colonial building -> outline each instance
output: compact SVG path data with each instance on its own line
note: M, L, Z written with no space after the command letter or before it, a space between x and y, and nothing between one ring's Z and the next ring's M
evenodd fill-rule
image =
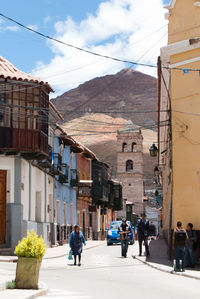
M78 176L79 180L77 192L77 223L81 228L84 234L87 239L92 239L93 235L93 222L95 221L94 217L90 208L92 204L92 195L91 191L92 177L92 159L96 159L96 157L94 153L84 146L82 146L83 148L83 152L78 154L77 155L77 164Z
M5 59L0 56L0 246L10 248L13 252L17 243L26 233L27 229L33 229L40 234L42 234L47 244L50 244L50 227L51 215L47 206L52 206L53 190L54 183L51 175L34 164L34 160L46 160L51 159L48 141L49 105L49 93L53 91L50 85L44 82L39 79L20 71Z
M171 231L175 228L177 221L182 221L184 226L189 222L193 222L195 230L200 230L200 219L199 215L200 207L200 203L199 199L200 195L200 136L199 132L200 124L200 119L199 115L200 107L199 95L200 91L200 78L199 74L200 64L200 5L199 1L191 0L171 0L168 9L166 16L169 20L168 33L168 45L161 49L161 55L158 66L159 94L158 109L160 110L159 117L159 163L162 174L163 196L163 229L166 238L170 241L171 237Z
M110 222L116 220L116 211L122 210L122 188L121 184L117 181L112 181L109 171L109 166L105 163L104 163L95 159L92 162L92 200L93 206L91 206L93 213L93 233L94 239L105 239L105 229L109 226Z
M117 176L118 180L122 183L123 189L123 196L124 202L128 202L129 204L133 203L133 213L140 214L143 210L143 163L143 137L140 131L136 131L131 121L123 130L117 132ZM123 211L118 214L118 217L126 216L126 205L125 203Z

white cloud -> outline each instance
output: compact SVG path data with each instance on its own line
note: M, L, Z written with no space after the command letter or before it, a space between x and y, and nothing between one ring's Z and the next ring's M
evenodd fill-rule
M147 64L156 64L156 62L160 47L167 43L167 29L162 0L110 0L100 4L95 15L90 15L79 23L76 23L72 18L68 16L65 21L60 21L55 24L55 28L56 32L55 37L63 42L68 43L99 53L119 58L125 60L138 61ZM75 87L80 84L95 77L111 73L115 73L128 65L88 54L54 42L48 42L48 44L54 54L54 57L49 64L38 63L33 73L48 81L56 90L58 94ZM137 65L136 69L152 75L156 75L156 69L138 66Z
M43 22L45 25L51 21L51 17L50 16L46 16L43 21Z
M19 26L15 25L11 26L7 26L6 25L5 30L16 32L20 31L20 30Z

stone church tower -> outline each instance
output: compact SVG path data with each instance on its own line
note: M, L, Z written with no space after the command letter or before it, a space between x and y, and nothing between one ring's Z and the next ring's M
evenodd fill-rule
M141 131L135 131L134 127L132 122L128 122L130 123L123 129L117 133L117 177L120 182L122 182L123 190L123 198L129 203L133 203L133 212L139 215L143 210L143 197L144 193L143 186L143 137Z

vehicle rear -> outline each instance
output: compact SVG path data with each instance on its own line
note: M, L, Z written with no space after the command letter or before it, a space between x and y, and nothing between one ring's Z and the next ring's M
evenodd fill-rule
M120 236L118 232L119 226L121 225L122 221L114 221L110 223L110 226L107 233L107 244L108 246L116 243L116 244L121 242L120 240ZM131 231L130 238L130 244L133 244L134 242L133 231L132 233ZM130 221L127 221L127 225L128 223L131 228L131 224ZM130 230L132 231L132 229Z

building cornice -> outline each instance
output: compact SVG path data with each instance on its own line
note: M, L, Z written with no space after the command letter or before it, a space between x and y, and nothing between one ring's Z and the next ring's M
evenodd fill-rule
M170 5L165 6L165 8L170 10L170 9L174 8L176 1L177 0L171 0L169 4Z
M162 48L161 49L161 56L162 62L164 62L169 63L170 57L170 56L185 52L200 48L200 39L198 38L192 38L194 39L189 39L178 42L171 44L168 45Z

